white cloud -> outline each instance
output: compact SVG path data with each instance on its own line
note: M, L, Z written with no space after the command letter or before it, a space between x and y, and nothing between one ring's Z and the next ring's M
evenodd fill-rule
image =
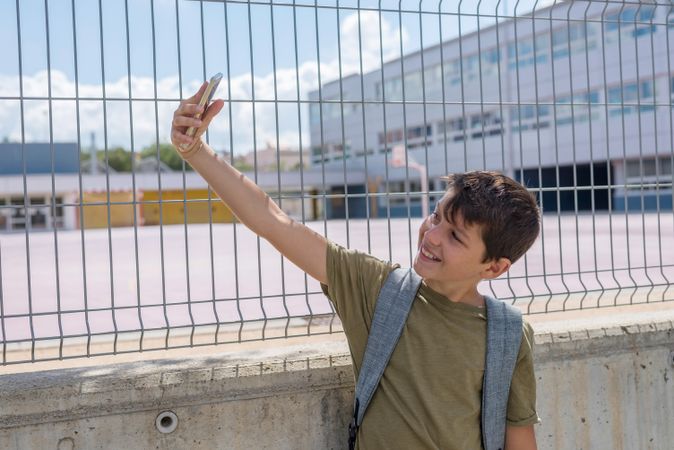
M105 87L106 107L107 141L109 147L119 146L130 148L131 128L128 99L130 84L133 101L133 134L136 150L154 143L158 129L160 142L169 142L170 125L176 102L157 101L157 117L155 121L155 101L149 101L155 97L155 83L152 77L132 76L130 82L127 77L107 81ZM101 85L80 83L78 92L74 81L63 72L52 70L51 75L52 119L53 139L58 142L77 142L77 106L79 106L80 135L84 146L89 146L91 132L95 133L97 147L103 147L105 131L103 101L81 100L87 98L102 98L103 94ZM379 26L382 31L384 61L396 57L401 38L404 42L409 38L405 30L396 29L386 20L379 21L379 15L368 10L360 13L360 20L363 70L370 71L377 67L381 58ZM25 100L23 121L26 142L50 140L49 102L42 100ZM342 64L342 75L358 73L360 69L358 32L359 16L355 13L344 19L341 26ZM248 102L235 102L233 106L232 128L235 153L248 152L253 148L253 129L252 104ZM256 103L256 141L259 147L268 142L275 144L277 136L274 102ZM281 146L297 147L299 141L296 103L279 103L279 124L278 135ZM0 139L7 137L13 141L21 141L21 115L18 101L2 101L0 105ZM276 98L286 100L297 100L297 74L293 68L276 70ZM229 148L230 122L226 107L210 127L210 139L217 148ZM23 78L24 97L46 97L48 92L49 75L45 70ZM308 61L299 66L300 98L306 99L308 92L318 88L318 69L316 61ZM260 100L274 100L274 74L255 76L255 99ZM252 96L250 73L231 79L231 95L233 99L251 100ZM157 80L157 98L179 98L179 80L177 75ZM18 76L0 76L0 96L18 96L19 86ZM339 67L337 58L331 61L321 63L321 79L325 82L339 78ZM308 110L302 104L302 139L304 147L309 145ZM193 80L185 84L184 96L188 96L199 88L201 81ZM227 80L223 80L216 95L221 98L228 96ZM74 98L77 92L81 101L57 99L65 97Z
M361 11L360 16L360 42L359 38L359 17L356 12L345 19L341 28L343 61L343 67L349 67L352 71L359 72L359 42L362 49L362 60L364 72L368 72L378 67L382 57L382 52L384 62L400 55L399 51L401 38L404 46L410 37L405 30L394 29L390 23L383 18L380 24L379 14L373 11ZM380 27L381 25L381 37L383 53L380 49Z

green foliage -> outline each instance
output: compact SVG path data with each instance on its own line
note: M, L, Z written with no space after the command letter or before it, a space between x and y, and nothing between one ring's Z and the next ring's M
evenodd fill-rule
M107 150L107 159L109 167L118 172L127 172L131 171L131 154L122 147L117 147ZM96 150L96 157L104 166L106 159L106 150ZM80 162L86 162L91 160L91 154L88 150L80 153Z
M121 147L116 147L108 150L107 153L108 166L118 172L131 172L132 168L132 156L142 159L149 158L156 161L157 155L157 150L159 150L159 159L172 170L177 171L181 171L183 167L183 161L173 146L167 143L160 143L157 149L157 145L152 145L145 147L134 155L129 151ZM106 150L96 150L96 158L105 165L106 155ZM87 151L80 152L80 161L85 162L91 160L91 154ZM189 164L185 164L185 170L189 171L193 170Z
M131 153L120 147L116 147L108 150L107 155L108 166L118 172L130 172L132 163L131 157ZM100 161L105 162L106 156L106 151L97 151L97 157Z
M254 169L253 165L250 164L246 162L242 159L235 159L234 162L233 166L238 170L242 172L246 172L253 171Z
M171 170L180 171L183 167L183 161L172 144L165 143L159 143L159 159L168 166ZM144 148L140 151L141 159L149 158L157 159L157 145L152 145ZM193 170L189 164L185 164L185 170L189 171Z

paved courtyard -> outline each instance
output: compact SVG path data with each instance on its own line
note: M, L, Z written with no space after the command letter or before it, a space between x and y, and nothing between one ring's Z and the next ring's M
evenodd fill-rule
M288 324L307 323L306 315L321 316L332 311L318 284L280 256L272 246L257 238L242 225L220 224L212 225L150 227L85 230L83 246L80 230L57 231L57 246L51 232L4 234L0 235L0 268L4 340L8 342L64 336L77 336L145 329L165 333L166 326L174 328L222 324L222 329L241 333L241 323L265 327L265 319L281 318L287 332ZM674 289L667 289L674 276L674 227L671 211L658 214L545 215L542 236L523 260L516 263L508 275L482 287L482 291L512 301L530 313L639 302L674 298ZM370 252L378 257L409 265L416 246L416 233L420 218L310 222L309 226L338 243Z

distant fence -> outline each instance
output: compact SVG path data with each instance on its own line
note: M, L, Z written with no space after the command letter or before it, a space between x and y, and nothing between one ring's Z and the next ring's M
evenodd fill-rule
M534 191L544 212L541 238L509 274L481 288L534 313L674 300L673 212L674 142L672 54L674 25L671 3L651 2L429 1L275 1L101 0L18 0L0 4L0 33L7 50L0 73L0 295L0 335L4 364L339 332L334 312L315 281L284 260L272 247L238 224L198 176L183 164L167 144L171 113L214 72L226 74L217 94L227 102L208 132L211 145L270 193L286 212L337 242L409 265L416 250L416 229L423 211L442 197L446 173L478 169L502 170Z

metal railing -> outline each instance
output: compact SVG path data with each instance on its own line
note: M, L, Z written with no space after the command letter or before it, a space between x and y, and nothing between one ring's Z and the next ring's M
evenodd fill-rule
M17 0L0 4L0 35L7 49L0 72L0 335L4 364L333 333L341 328L319 285L285 260L269 245L238 224L204 182L167 146L171 114L181 99L191 95L213 72L226 74L217 95L227 103L208 131L210 144L264 188L291 215L335 241L405 265L412 262L423 203L437 202L444 192L441 175L473 169L496 169L512 175L536 194L544 215L541 238L509 274L482 286L482 290L519 306L528 314L674 300L674 264L669 248L674 238L673 194L674 160L672 48L674 21L671 3L496 1L323 1L55 0ZM392 164L395 147L402 149L397 168Z

